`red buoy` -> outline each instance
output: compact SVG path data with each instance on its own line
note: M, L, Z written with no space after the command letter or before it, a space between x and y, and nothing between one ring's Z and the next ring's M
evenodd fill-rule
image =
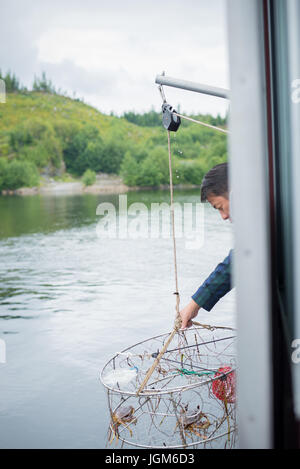
M212 391L215 396L222 401L224 401L227 403L235 403L236 398L236 394L235 390L236 386L236 376L235 371L229 372L233 369L229 366L225 366L219 368L217 372L215 373L214 378L220 377L219 379L215 379L212 383Z

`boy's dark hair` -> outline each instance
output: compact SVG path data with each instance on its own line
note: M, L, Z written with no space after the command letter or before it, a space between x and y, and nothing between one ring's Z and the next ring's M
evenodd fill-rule
M224 196L228 198L228 163L223 163L217 165L210 170L205 176L202 182L201 189L201 202L207 201L207 197L210 195L220 196Z

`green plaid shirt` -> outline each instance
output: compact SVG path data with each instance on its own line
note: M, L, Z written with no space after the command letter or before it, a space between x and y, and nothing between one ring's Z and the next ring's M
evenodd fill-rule
M210 311L219 300L227 293L231 290L231 271L232 253L232 249L222 263L218 264L214 271L210 275L199 288L196 292L192 297L192 298L200 307L206 309L204 310Z

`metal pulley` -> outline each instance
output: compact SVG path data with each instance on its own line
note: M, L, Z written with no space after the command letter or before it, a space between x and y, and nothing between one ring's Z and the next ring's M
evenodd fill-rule
M173 109L171 105L167 104L166 99L163 88L161 85L158 88L160 92L163 101L162 108L162 119L164 128L167 130L176 132L178 129L181 123L181 121L180 117L176 115L176 113L175 109Z
M167 130L176 132L178 129L181 123L181 121L180 117L175 114L176 112L171 105L167 104L168 103L163 103L162 108L162 114L163 112L162 119L164 128Z

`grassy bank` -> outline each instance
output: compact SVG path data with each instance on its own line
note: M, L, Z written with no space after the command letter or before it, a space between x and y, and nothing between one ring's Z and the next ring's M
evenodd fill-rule
M41 177L64 178L66 173L75 178L80 178L88 170L98 173L116 174L122 177L124 184L128 186L153 187L168 184L168 166L166 132L161 126L160 115L152 111L144 114L127 113L122 117L106 115L77 99L72 99L58 94L38 91L7 93L6 103L0 106L0 190L13 190L23 187L31 187L40 185ZM207 170L215 164L225 161L227 157L226 137L222 134L194 124L183 122L175 137L172 133L172 142L174 165L174 184L200 184L203 176ZM202 120L216 124L211 116L201 116ZM224 125L222 118L218 125Z

